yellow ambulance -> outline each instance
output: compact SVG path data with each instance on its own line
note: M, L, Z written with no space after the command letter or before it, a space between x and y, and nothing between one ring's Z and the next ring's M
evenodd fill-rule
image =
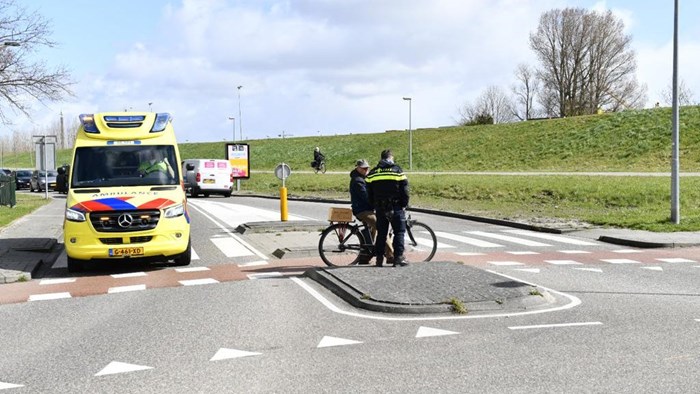
M86 261L124 260L155 261L173 261L178 265L188 265L191 259L190 218L188 213L182 175L179 168L180 158L170 113L113 112L80 115L80 125L76 135L70 172L64 224L64 241L69 272L81 271Z

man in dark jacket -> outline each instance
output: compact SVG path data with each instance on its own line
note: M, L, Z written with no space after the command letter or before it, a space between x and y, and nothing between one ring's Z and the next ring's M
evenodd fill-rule
M375 246L375 251L378 266L383 265L383 260L387 239L388 230L390 223L394 233L393 243L394 255L394 266L408 266L404 253L404 237L406 230L406 219L405 210L409 202L409 188L408 181L401 168L394 163L394 158L391 150L387 149L381 153L381 159L376 167L371 170L366 178L369 201L375 206L377 222L377 236Z
M376 239L377 227L377 220L373 206L369 200L368 196L366 183L365 179L369 170L369 164L363 159L356 161L356 168L350 174L350 180L349 189L352 209L354 216L364 223L371 232L371 240ZM393 260L393 248L387 246L385 255L388 260ZM368 264L372 256L361 255L359 264ZM370 234L364 234L366 238Z

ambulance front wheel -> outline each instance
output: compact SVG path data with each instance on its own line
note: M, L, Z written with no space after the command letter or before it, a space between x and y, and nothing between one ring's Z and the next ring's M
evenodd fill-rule
M188 242L187 249L181 254L174 258L174 261L175 265L181 266L185 266L190 264L191 260L191 238Z

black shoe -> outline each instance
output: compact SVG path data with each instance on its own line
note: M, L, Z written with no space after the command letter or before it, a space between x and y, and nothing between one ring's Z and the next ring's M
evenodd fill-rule
M394 267L404 267L409 265L409 264L404 256L399 256L401 257L396 257L393 264Z
M376 266L378 267L382 267L384 262L384 258L382 257L377 257L376 262Z

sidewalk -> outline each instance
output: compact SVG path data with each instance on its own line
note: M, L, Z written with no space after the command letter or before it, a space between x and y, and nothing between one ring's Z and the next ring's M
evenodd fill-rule
M354 306L375 311L398 313L444 313L453 310L456 305L448 301L454 299L471 311L504 310L519 310L562 302L549 293L534 298L532 286L508 280L503 277L472 267L447 261L424 264L414 264L404 268L378 268L371 266L333 268L327 267L309 270L306 275L335 293ZM62 252L62 222L65 200L59 196L37 211L18 220L0 231L0 284L32 279L32 275L43 264L52 264ZM246 241L257 246L272 259L317 259L318 228L326 224L319 222L258 222L241 225L237 231ZM565 234L599 241L640 248L662 248L700 246L700 232L659 233L621 229L591 229L569 232ZM470 217L470 219L523 228L522 224L511 223L483 218ZM530 230L554 232L560 231L529 226Z

